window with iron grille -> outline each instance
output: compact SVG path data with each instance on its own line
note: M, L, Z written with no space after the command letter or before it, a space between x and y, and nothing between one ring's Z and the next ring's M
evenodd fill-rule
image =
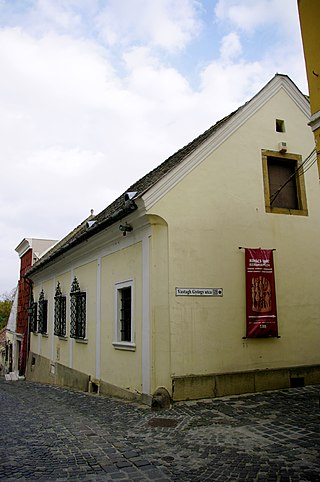
M30 305L30 331L36 333L37 333L37 302L33 302L33 300Z
M133 312L134 314L133 305L133 281L126 281L128 282L116 283L116 297L115 301L116 305L115 334L115 340L113 344L115 348L135 350L134 339L134 321Z
M44 297L44 292L43 289L40 293L39 297L38 308L38 332L42 334L47 334L47 312L48 302Z
M132 303L131 296L131 287L126 287L119 290L120 306L120 341L131 341L131 301Z
M71 307L70 320L70 337L78 339L86 339L86 293L81 291L77 278L75 277L72 284L70 296Z
M266 212L280 214L308 215L306 194L302 161L302 156L289 153L283 154L278 152L263 150L262 154L264 185Z
M66 337L66 297L62 295L61 287L59 281L56 288L54 300L54 335L62 337Z

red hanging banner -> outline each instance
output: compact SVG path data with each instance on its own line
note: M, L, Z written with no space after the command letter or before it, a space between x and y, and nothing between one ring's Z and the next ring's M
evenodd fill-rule
M269 337L278 337L276 298L274 273L273 254L272 250L245 248L246 284L246 337L250 338Z

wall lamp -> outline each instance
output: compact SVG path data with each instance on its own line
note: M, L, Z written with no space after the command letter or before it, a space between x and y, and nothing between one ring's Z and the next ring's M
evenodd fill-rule
M119 230L123 232L123 236L126 236L127 232L131 232L133 229L133 227L127 223L125 225L121 225L119 226Z

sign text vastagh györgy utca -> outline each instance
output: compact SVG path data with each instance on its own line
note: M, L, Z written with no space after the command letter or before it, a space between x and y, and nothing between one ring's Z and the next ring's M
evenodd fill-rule
M223 295L223 288L178 288L177 286L176 291L176 296L201 296L222 297Z

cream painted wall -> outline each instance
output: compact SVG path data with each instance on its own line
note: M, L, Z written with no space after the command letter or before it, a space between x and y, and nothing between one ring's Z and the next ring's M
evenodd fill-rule
M104 232L86 244L86 250L81 246L71 254L34 276L34 295L37 302L42 287L48 300L48 336L31 334L31 351L60 364L117 386L139 393L143 392L142 370L144 370L144 383L148 394L150 387L150 370L148 365L150 361L150 344L149 335L145 333L142 339L142 319L149 333L149 299L144 300L144 315L142 293L149 298L149 287L145 286L149 276L148 256L150 241L146 222L142 222L141 228L136 225L134 233L124 238L116 228L112 233ZM113 346L115 323L115 283L133 279L134 295L135 351L117 349ZM80 341L70 338L70 295L71 283L76 275L81 290L87 292L87 341ZM58 280L67 303L67 335L65 340L53 335L54 305L54 295ZM142 366L142 350L146 363ZM113 237L116 231L117 238Z
M101 378L111 384L125 388L138 393L142 392L141 354L142 346L142 332L141 328L142 318L142 242L137 243L101 258ZM135 351L124 350L115 348L112 343L115 339L115 284L121 282L127 281L133 279L134 307L134 341L136 345Z
M95 353L96 331L96 281L97 261L92 261L71 271L67 271L60 275L48 279L35 284L34 291L34 301L38 300L41 289L44 290L45 297L48 301L48 335L35 334L31 334L31 351L40 355L50 360L83 372L95 376ZM70 337L70 296L71 284L75 275L80 285L80 289L87 293L86 301L87 325L87 341L76 341ZM54 300L55 290L59 280L62 292L66 297L66 313L67 337L65 340L53 335L54 331Z
M225 142L149 210L149 214L157 215L166 220L168 227L170 327L171 335L171 375L218 373L319 363L318 343L320 334L320 299L318 295L320 255L319 242L320 231L319 202L319 188L316 164L305 175L309 216L299 216L265 213L261 149L278 150L279 141L286 141L290 152L306 157L314 147L312 132L307 125L308 120L284 91L280 91ZM279 329L280 339L242 339L245 334L245 294L244 253L238 246L275 248L275 268ZM223 287L223 298L191 298L175 296L175 287ZM286 133L275 132L275 119L284 119L286 128ZM162 349L167 350L167 341L163 337ZM159 315L156 325L162 321Z

